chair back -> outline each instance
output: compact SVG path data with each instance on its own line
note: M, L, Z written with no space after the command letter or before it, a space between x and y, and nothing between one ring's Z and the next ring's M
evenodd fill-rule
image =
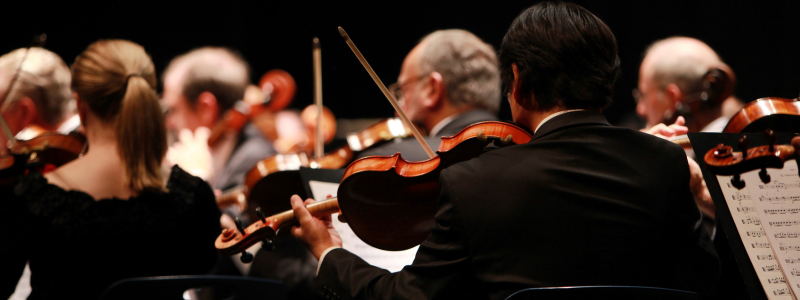
M270 299L283 300L287 298L287 291L283 283L279 281L256 278L233 276L216 276L201 275L197 276L166 276L131 278L118 281L105 290L99 299L104 300L160 299L169 300L180 300L185 298L203 300L243 300L258 299L265 300Z
M547 300L551 299L568 300L587 300L598 299L621 300L638 300L642 299L651 300L700 300L702 299L697 293L691 292L664 288L629 286L575 286L573 287L562 287L530 288L521 290L509 296L506 300L524 300L528 299Z

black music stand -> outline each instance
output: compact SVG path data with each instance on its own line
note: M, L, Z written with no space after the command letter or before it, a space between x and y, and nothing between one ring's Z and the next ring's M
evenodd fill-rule
M313 194L310 185L310 181L317 181L333 183L340 183L344 175L345 169L316 169L301 167L299 171L303 184L307 196L314 198L318 198Z
M725 232L724 237L717 233L717 238L726 238L730 247L730 251L737 264L750 298L755 300L768 299L747 253L731 214L718 180L715 174L708 170L703 158L706 153L721 143L733 147L734 151L741 151L738 146L738 142L743 134L725 133L689 133L688 135L696 155L709 191L716 207L717 229ZM763 134L748 133L747 136L750 141L749 148L768 144ZM790 144L793 134L776 133L777 137L777 144ZM725 259L724 255L727 249L720 249L725 244L714 242L725 270Z

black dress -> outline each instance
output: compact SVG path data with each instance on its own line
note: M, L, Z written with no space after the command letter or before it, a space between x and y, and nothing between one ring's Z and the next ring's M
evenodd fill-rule
M0 271L0 297L6 298L12 294L26 262L30 262L32 292L28 299L97 299L108 286L121 279L132 277L193 274L204 274L212 268L217 256L213 243L220 230L219 219L220 213L216 206L213 192L207 183L174 166L167 185L168 193L146 192L127 200L109 199L98 201L82 191L67 191L50 183L39 173L30 174L22 178L11 195L4 195L1 214Z

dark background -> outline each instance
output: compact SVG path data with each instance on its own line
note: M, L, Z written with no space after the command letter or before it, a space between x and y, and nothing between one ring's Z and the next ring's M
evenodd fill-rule
M176 4L120 0L51 3L40 1L4 5L3 32L0 48L2 53L27 45L33 34L44 32L48 35L47 48L61 55L68 64L93 41L104 38L123 38L142 44L152 56L159 74L172 58L197 47L208 45L226 46L239 50L251 65L254 83L269 69L279 68L290 72L298 83L298 92L291 107L301 108L311 103L313 94L311 47L312 38L318 36L322 42L324 102L340 118L379 118L393 115L391 107L338 34L337 26L343 26L386 85L396 80L403 58L424 35L438 29L459 28L471 31L497 48L506 30L517 14L537 1L376 1L357 3L290 1L262 1ZM618 85L613 104L604 112L613 124L630 118L635 105L629 91L636 86L639 62L646 46L655 40L675 35L696 37L708 43L734 70L738 76L737 96L746 101L768 96L795 98L800 94L800 17L800 1L575 1L603 19L615 34L619 45L623 76ZM500 117L508 118L508 105L504 102Z

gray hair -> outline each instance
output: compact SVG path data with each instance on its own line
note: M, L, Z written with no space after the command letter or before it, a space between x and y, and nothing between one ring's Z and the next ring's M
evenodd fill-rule
M654 82L660 91L665 90L668 85L672 83L676 84L681 91L685 93L693 93L703 90L703 78L711 66L717 63L721 63L719 57L706 44L705 48L713 53L713 59L703 59L700 53L691 54L680 51L673 55L667 55L663 56L653 64L653 78ZM705 45L705 44L698 40L684 37L672 37L659 40L650 45L645 52L645 56L652 51L662 46L667 46L674 41L690 39Z
M436 72L441 73L446 89L446 94L453 106L462 106L466 105L478 108L483 108L496 113L499 109L501 94L501 86L496 53L491 45L485 43L479 38L470 32L458 29L436 31L424 37L420 43L424 43L419 64L421 74Z
M180 69L184 70L182 94L189 100L190 105L194 106L200 93L208 91L216 97L220 110L220 114L231 108L236 101L243 98L245 89L250 83L249 66L239 53L227 48L219 47L204 47L191 51L172 60L164 72L164 76L173 70Z
M0 73L4 73L3 80L8 83L0 89L4 94L8 88L12 88L8 85L19 68L19 74L13 94L1 105L5 106L24 97L28 97L32 99L43 120L51 125L59 124L70 114L75 111L75 103L71 89L71 72L60 56L43 48L33 47L17 49L0 57ZM28 51L27 57L24 55ZM25 57L24 62L21 60Z

